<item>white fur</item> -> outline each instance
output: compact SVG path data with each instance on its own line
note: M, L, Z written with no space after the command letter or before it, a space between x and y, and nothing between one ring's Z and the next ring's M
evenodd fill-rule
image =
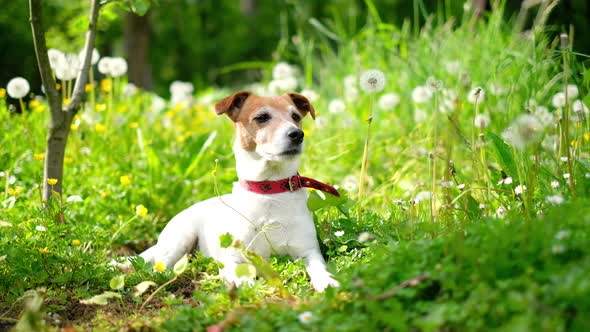
M220 247L220 235L231 233L234 239L241 241L247 249L267 258L272 254L289 255L294 258L303 258L314 289L321 292L328 286L338 287L339 284L326 269L325 263L320 251L312 216L307 206L307 192L304 188L293 192L263 195L248 191L237 181L231 194L216 197L197 203L175 216L161 232L157 244L139 255L145 260L152 263L163 262L167 267L171 267L184 255L196 247L206 256L215 258L225 266L219 272L229 282L237 285L254 282L238 278L235 273L236 265L246 261L236 249ZM234 144L237 174L239 179L256 181L282 179L296 174L299 166L299 156L282 157L278 155L289 144L285 134L289 128L295 127L291 122L279 127L273 135L271 142L260 148L264 152L243 150L238 144Z

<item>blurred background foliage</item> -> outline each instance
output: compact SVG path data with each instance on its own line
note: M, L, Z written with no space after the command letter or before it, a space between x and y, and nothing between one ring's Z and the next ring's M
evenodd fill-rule
M274 61L281 59L297 63L302 60L297 38L325 36L334 47L338 47L338 38L358 34L367 21L378 15L382 21L417 31L416 20L420 26L435 20L446 21L452 17L461 18L466 2L459 0L269 0L158 0L145 16L138 16L122 9L127 1L108 1L101 11L97 48L102 55L124 56L129 61L129 81L167 97L170 81L181 80L193 82L197 90L213 85L235 85L260 79L261 69L270 67ZM40 85L33 49L26 2L3 0L0 16L0 59L3 69L0 73L0 86L4 86L13 76L22 76L31 81L33 89L38 92ZM44 3L44 20L49 46L68 52L78 52L82 46L87 21L88 1L52 0ZM574 28L574 47L577 52L590 54L590 23L586 20L590 15L590 5L587 0L561 0L549 16L548 25L554 34ZM524 1L506 0L507 16L515 19L524 3L535 7L542 1L530 0ZM484 0L471 0L470 6L485 20L490 3ZM535 18L533 13L525 21L525 27Z

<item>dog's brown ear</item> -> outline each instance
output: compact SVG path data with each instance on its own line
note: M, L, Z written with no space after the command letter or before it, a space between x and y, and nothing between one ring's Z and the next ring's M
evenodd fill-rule
M231 120L235 121L239 112L245 101L251 94L250 92L246 91L239 91L221 100L215 104L215 110L217 115L226 114Z
M313 119L315 119L316 115L315 109L314 108L306 97L300 94L296 93L288 93L288 95L294 103L295 107L306 115L308 113L310 114Z

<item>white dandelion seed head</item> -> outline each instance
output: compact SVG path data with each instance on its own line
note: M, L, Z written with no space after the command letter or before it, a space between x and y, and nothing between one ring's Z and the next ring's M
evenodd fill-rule
M461 63L458 61L449 61L445 63L445 68L448 73L454 75L459 73L461 69Z
M345 88L345 99L350 102L355 100L358 98L359 94L359 92L357 88L353 86L352 86Z
M380 109L385 110L390 110L394 108L398 105L400 101L400 96L395 93L386 93L381 96L378 101L378 105Z
M83 202L83 200L81 196L77 195L71 195L67 197L66 202L70 203Z
M564 173L563 176L563 178L567 180L568 179L571 177L570 173Z
M535 109L538 105L537 101L533 98L530 98L525 102L524 107L530 109Z
M331 113L341 113L345 111L346 107L345 102L340 99L334 99L329 103L328 107L328 111Z
M443 85L444 85L442 81L437 79L433 76L429 76L426 81L426 86L430 88L432 92L440 91L443 89Z
M511 145L519 149L523 149L530 144L538 142L542 136L544 129L543 125L535 115L523 114L516 118L512 125L502 133L502 138Z
M302 90L301 90L300 94L304 96L312 103L316 102L319 98L319 96L316 91L315 91L311 89L304 89Z
M557 136L555 135L547 135L543 140L541 143L542 148L549 152L553 152L557 151L558 144L559 140Z
M558 188L560 186L560 182L556 180L554 180L550 182L550 186L554 189Z
M295 72L294 68L289 64L285 62L278 62L273 68L272 75L273 79L278 80L286 79L291 77L294 76Z
M418 203L422 201L430 200L431 196L431 192L429 191L421 191L417 193L414 199L415 202Z
M64 53L59 50L53 48L49 48L47 52L51 69L54 71L61 61L63 61L65 56Z
M468 102L472 104L478 103L482 103L484 101L485 97L485 91L482 87L478 86L471 89L467 97Z
M578 97L579 95L579 91L577 86L573 84L568 84L565 90L567 93L567 98L570 99L574 99Z
M552 103L553 107L557 108L561 108L565 106L566 102L566 100L565 93L561 92L557 92L552 98Z
M373 235L371 233L367 232L363 232L361 233L360 233L357 239L358 242L363 243L368 241L372 239L373 237Z
M544 127L548 127L553 124L555 124L556 120L553 114L544 106L537 106L534 111L533 114L537 117Z
M426 120L427 116L427 115L426 111L421 108L416 108L414 111L414 120L416 123L420 123Z
M486 114L478 114L474 119L474 126L481 129L484 129L488 127L491 121L489 116Z
M456 91L452 89L442 89L442 99L440 107L440 111L443 113L447 113L452 111L456 109L457 99L458 101L458 95Z
M337 230L339 231L334 232L334 234L336 237L340 237L344 235L346 233L342 230Z
M298 315L298 320L303 324L308 324L312 322L313 320L313 316L312 312L308 311L306 311Z
M553 205L561 205L565 200L562 195L556 194L555 195L551 195L546 197L546 202Z
M100 58L100 55L98 51L94 48L91 53L91 65L96 65ZM81 50L78 55L80 64L82 64L84 59L84 50Z
M362 90L368 93L376 93L381 91L385 88L386 80L384 73L377 69L371 69L363 72L360 76L359 80L359 84Z
M559 240L563 240L569 238L571 234L572 233L568 230L561 230L557 232L555 236L555 239L559 241Z
M505 216L507 211L505 207L503 206L499 206L495 213L496 218L501 219Z
M55 75L58 79L63 80L71 80L76 79L78 74L80 70L80 63L79 59L77 55L72 53L67 53L69 54L65 54L61 61L58 64L55 69Z
M457 187L459 190L463 190L464 189L466 185L463 183L459 184L458 183Z
M350 192L356 191L357 187L357 183L355 181L351 180L347 180L342 184L342 188L347 191Z
M161 112L166 106L166 102L163 98L159 96L154 94L152 96L151 111L157 113Z
M524 193L527 189L526 185L519 185L515 187L514 192L516 195L520 195Z
M568 162L568 157L566 156L561 156L560 159L560 161L565 163Z
M482 210L486 208L486 207L485 203L479 203L479 209L483 209Z
M413 89L412 94L412 100L417 104L422 104L427 102L432 98L433 94L433 92L431 88L427 86L418 86Z
M113 58L111 57L105 56L100 59L98 63L98 67L97 68L100 73L104 75L110 75L111 69L111 63Z
M576 113L580 114L582 113L586 115L590 112L589 108L580 100L578 99L579 100L575 100L572 105L572 110Z
M194 87L192 83L188 82L180 81L173 81L170 85L169 89L171 94L171 105L177 105L181 103L188 103L192 102L193 96Z
M131 83L127 83L123 88L122 90L122 94L127 97L131 97L138 93L138 88L135 84Z
M39 232L45 232L47 230L46 227L42 226L43 225L39 225L35 227L35 230Z
M25 78L20 77L16 77L11 79L8 83L6 87L6 92L11 98L18 99L25 97L30 91L30 86L28 82Z
M119 57L115 57L111 59L110 68L110 75L113 77L119 77L125 75L127 72L128 67L127 62L124 58Z
M357 86L357 78L353 75L346 75L343 80L345 89L351 88L356 88Z

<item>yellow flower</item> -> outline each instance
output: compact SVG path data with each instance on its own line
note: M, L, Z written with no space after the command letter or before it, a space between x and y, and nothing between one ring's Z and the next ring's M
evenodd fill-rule
M38 107L41 105L39 101L37 100L33 100L29 102L29 108L33 108Z
M95 126L95 131L100 134L104 133L106 130L106 126L102 124L98 123Z
M160 272L164 272L166 269L166 267L164 263L160 261L156 262L155 261L154 267L154 271Z
M141 217L145 217L148 213L148 209L143 205L139 204L141 205L136 206L135 211L137 216Z
M61 86L59 83L55 83L57 84L55 85L57 90L60 90Z
M7 189L7 193L12 196L18 196L22 191L23 189L24 188L19 186L14 188L9 188Z
M0 98L5 98L6 94L6 90L4 88L0 88Z
M73 159L72 157L64 157L64 163L70 163L74 160Z
M63 101L63 105L65 106L69 104L71 100L69 99L71 98L64 98Z
M105 104L100 104L100 103L95 105L95 109L100 112L105 111L107 109L107 105Z
M128 185L132 183L132 180L130 176L126 175L122 175L121 177L120 175L120 183L123 185Z
M586 141L590 141L590 133L584 133L583 136L584 140Z
M73 123L70 125L70 129L73 131L75 131L79 129L79 124L77 123Z
M42 248L37 250L39 250L39 253L44 254L49 254L50 252L48 248L46 247Z
M121 105L116 109L120 112L123 113L127 111L128 109L127 105Z
M574 148L579 146L581 144L579 144L580 142L576 140L572 140L570 144L571 144L572 148L573 146Z
M111 83L110 79L106 78L102 80L101 79L100 86L101 91L105 92L109 92L111 88Z
M33 157L34 157L35 160L39 160L39 161L44 159L45 155L44 153L35 153Z
M129 125L129 127L134 129L138 127L138 122L131 122Z
M45 110L45 106L44 105L40 105L38 106L37 106L33 108L33 112L40 113L44 111Z
M91 83L89 83L85 85L85 90L86 92L90 92L93 88L93 84Z
M79 246L81 243L79 240L75 239L71 241L71 245L75 246Z
M58 183L58 179L54 178L48 178L47 181L48 184L54 186L52 185L56 185Z

